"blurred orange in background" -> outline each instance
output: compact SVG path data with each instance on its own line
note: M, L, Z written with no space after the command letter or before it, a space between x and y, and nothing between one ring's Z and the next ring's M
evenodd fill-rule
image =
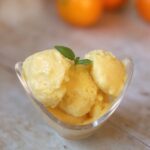
M129 1L130 0L56 0L57 9L58 13L63 20L73 25L81 27L85 27L94 25L100 20L102 20L103 12L105 9L105 12L110 12L119 10L125 7ZM139 13L146 21L150 21L150 0L136 0L136 6Z
M143 19L150 22L150 0L137 0L136 3L136 5L138 12L140 15L141 17L142 15Z
M121 9L127 2L129 0L103 0L105 9L110 11L115 10Z
M66 21L74 25L79 26L90 26L96 24L102 16L103 8L102 0L57 0L57 8L60 16Z

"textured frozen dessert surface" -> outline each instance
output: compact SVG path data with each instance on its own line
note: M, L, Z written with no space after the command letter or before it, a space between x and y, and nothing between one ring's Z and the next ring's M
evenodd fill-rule
M84 65L74 65L70 70L70 79L68 83L67 84L67 91L63 99L60 103L60 108L67 113L73 116L78 117L82 116L89 112L92 106L94 105L97 94L97 90L98 90L97 86L93 80L88 69L89 68Z
M51 50L47 50L36 53L30 56L24 61L23 66L23 75L28 84L37 100L46 106L55 107L62 99L66 92L66 88L65 84L69 79L68 73L69 69L73 63L68 59L66 58L57 51L53 49Z
M126 72L124 64L113 55L109 52L100 50L95 50L93 51L92 51L87 54L86 54L85 58L87 58L93 61L92 69L91 73L93 77L99 88L107 94L111 95L116 97L117 96L119 95L124 85L126 78Z
M52 113L55 117L63 122L68 123L74 125L85 125L90 123L93 122L98 119L108 110L111 105L111 100L110 102L108 96L101 91L98 91L98 93L95 101L93 106L91 107L90 111L86 114L82 116L78 116L78 117L71 115L67 113L61 109L59 108L61 107L50 108L49 106L48 111Z
M109 100L108 95L104 94L103 92L99 90L98 94L96 98L96 100L94 104L89 113L89 120L93 121L98 119L110 105L110 101Z
M23 76L36 99L47 108L48 111L59 120L69 124L76 125L84 125L93 122L101 117L110 107L113 101L112 98L113 98L119 95L124 85L126 78L126 72L124 64L118 59L109 52L100 50L96 50L92 51L85 55L85 59L77 59L73 53L67 47L67 51L65 51L65 47L58 47L58 46L54 49L46 50L34 54L30 56L24 61L23 66ZM70 57L70 53L72 57Z

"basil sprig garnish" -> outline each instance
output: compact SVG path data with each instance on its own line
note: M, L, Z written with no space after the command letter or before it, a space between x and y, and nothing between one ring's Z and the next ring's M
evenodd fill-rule
M69 59L74 61L76 65L77 64L82 64L87 65L92 63L92 61L88 59L80 59L80 57L76 57L75 54L72 49L69 48L64 46L54 46L55 49L59 51L62 55Z
M82 59L80 60L79 60L75 63L78 64L86 64L84 65L88 64L91 64L93 62L91 60L87 59Z
M71 51L73 50L69 48L64 46L55 46L55 50L56 49L64 56L69 59L74 60L75 59L75 55L73 51Z

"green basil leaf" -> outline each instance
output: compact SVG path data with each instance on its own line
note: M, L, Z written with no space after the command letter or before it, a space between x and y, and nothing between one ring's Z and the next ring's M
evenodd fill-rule
M75 63L78 64L86 64L84 65L92 64L92 61L88 59L81 59L83 60L79 60Z
M69 48L64 46L54 46L55 48L56 49L64 56L69 59L74 60L75 59L75 55L73 51L71 51L73 50Z

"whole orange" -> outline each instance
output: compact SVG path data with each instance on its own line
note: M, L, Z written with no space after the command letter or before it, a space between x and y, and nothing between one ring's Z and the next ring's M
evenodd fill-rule
M150 22L150 0L137 0L136 3L136 5L138 12L140 15L141 17L142 15L143 19L145 19L145 20Z
M74 25L79 26L89 26L93 25L99 21L99 20L102 16L103 9L103 5L102 0L57 0L57 8L60 16L66 21Z
M121 8L126 4L128 0L103 0L105 9L108 10L112 11L113 10L117 10Z

